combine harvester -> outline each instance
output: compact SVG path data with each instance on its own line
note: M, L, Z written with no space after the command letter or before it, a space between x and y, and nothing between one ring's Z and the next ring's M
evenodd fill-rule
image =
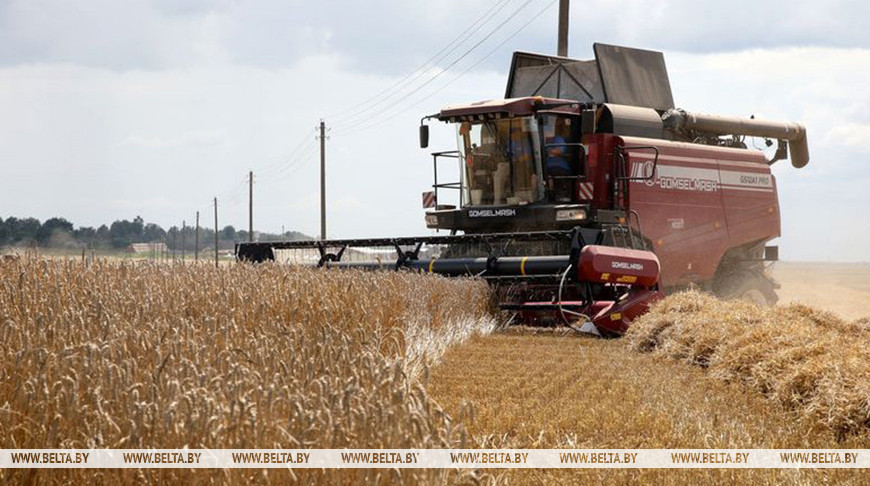
M421 120L420 145L428 147L428 121L434 119L457 126L459 150L433 153L435 179L430 202L447 190L459 191L458 206L438 205L424 215L427 228L450 231L448 236L238 244L237 258L257 262L274 259L334 268L407 269L450 276L480 276L492 284L501 309L511 312L516 323L536 325L566 324L601 335L619 335L666 292L695 285L724 298L743 298L762 304L775 304L777 284L765 273L765 262L777 259L777 248L765 244L781 234L776 182L769 166L790 156L793 167L802 168L810 159L803 125L691 113L675 108L663 55L659 52L599 44L594 44L595 60L586 61L520 52L514 53L505 99L450 106ZM444 183L438 180L438 166L445 162L459 165L460 181ZM762 137L768 147L778 144L770 161L762 151L748 148L744 137Z

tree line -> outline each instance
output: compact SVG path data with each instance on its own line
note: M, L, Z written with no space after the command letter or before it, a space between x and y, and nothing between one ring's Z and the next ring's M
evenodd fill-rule
M167 230L154 223L145 223L142 217L138 216L131 220L118 220L108 225L104 224L96 228L84 226L75 227L72 222L60 217L54 217L41 222L35 218L0 218L0 247L15 246L50 248L84 248L98 250L122 250L127 248L133 243L165 243L169 250L178 251L182 250L191 251L195 250L196 228L191 226L183 228L174 225ZM219 249L232 249L237 242L248 241L248 231L237 230L230 224L218 231ZM296 240L304 240L313 238L296 231L288 231L283 234L263 233L254 232L259 241ZM199 235L200 249L214 248L214 230L200 226Z

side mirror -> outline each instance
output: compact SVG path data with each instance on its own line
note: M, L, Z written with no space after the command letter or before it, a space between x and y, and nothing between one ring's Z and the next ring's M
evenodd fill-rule
M420 148L424 149L428 147L429 143L429 125L421 124L419 128L419 138Z

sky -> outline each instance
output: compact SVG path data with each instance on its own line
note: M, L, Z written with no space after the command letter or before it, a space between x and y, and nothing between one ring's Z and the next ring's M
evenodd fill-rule
M419 195L432 184L432 157L417 145L419 119L449 104L502 98L512 51L555 53L558 2L551 0L329 1L257 0L0 0L0 217L65 217L77 225L93 226L138 216L165 227L193 223L198 210L204 226L213 226L212 198L218 197L219 224L247 228L247 172L254 170L254 227L260 231L298 230L315 236L319 231L319 160L315 128L322 118L327 125L328 235L333 238L427 234ZM865 28L870 8L867 2L632 0L574 2L571 8L570 57L591 59L593 41L664 51L676 105L689 111L802 122L807 127L812 161L801 171L782 161L773 166L779 188L783 222L780 255L785 260L870 261L870 190L870 29ZM455 134L447 125L432 125L431 150L455 149Z

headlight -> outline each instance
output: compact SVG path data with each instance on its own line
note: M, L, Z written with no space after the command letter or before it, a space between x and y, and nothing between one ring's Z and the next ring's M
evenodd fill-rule
M436 215L434 214L426 214L425 217L426 226L430 228L439 226L438 225L438 220Z
M587 216L586 211L582 209L565 209L561 210L556 210L556 221L578 221L585 220Z

